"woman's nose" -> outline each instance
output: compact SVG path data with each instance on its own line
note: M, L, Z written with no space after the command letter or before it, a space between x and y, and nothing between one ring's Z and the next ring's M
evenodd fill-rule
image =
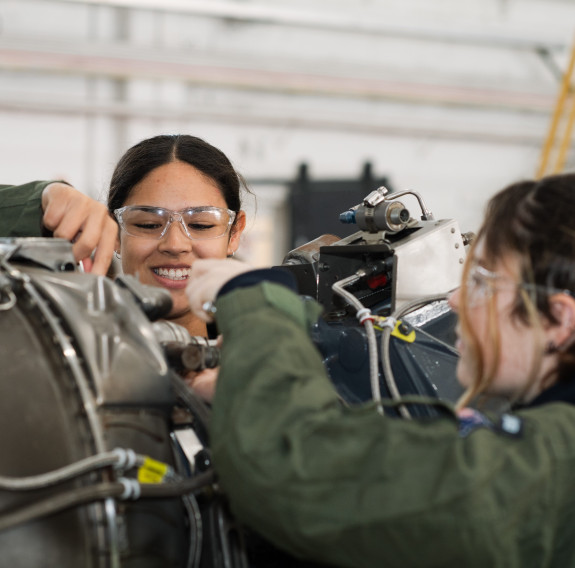
M460 288L458 287L449 293L447 297L448 303L450 307L454 312L458 312L460 300Z
M187 235L182 225L178 220L174 219L172 223L168 226L164 235L160 240L158 249L162 250L177 251L188 251L192 249L193 244L191 239Z

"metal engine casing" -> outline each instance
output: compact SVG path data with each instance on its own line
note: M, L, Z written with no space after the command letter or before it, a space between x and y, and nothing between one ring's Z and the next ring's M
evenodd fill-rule
M45 473L99 452L125 447L176 467L177 463L170 437L170 415L175 400L169 381L170 371L148 320L129 293L107 278L67 270L74 264L69 243L55 239L1 239L0 259L9 260L10 276L0 270L3 303L0 307L0 360L3 366L0 384L0 476L21 477ZM28 568L40 566L57 566L61 568L186 566L190 539L189 527L181 499L159 499L152 502L122 502L108 500L72 509L0 532L0 566ZM0 491L0 514L61 492L106 478L105 472L51 488L26 492ZM11 292L16 302L7 310L7 295Z

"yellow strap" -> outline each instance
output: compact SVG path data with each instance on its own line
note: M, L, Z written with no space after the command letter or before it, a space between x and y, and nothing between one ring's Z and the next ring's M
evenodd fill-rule
M571 138L575 122L575 95L572 81L575 70L575 43L571 52L569 63L563 76L555 108L553 112L550 128L543 147L537 172L536 179L547 175L561 172L565 164L567 153L571 142ZM571 110L568 109L571 102Z
M138 480L140 483L157 484L162 482L168 470L168 465L148 457L146 457L143 463L138 470Z

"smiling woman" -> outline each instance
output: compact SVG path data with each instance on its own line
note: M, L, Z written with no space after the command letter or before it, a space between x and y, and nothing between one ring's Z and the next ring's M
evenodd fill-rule
M223 258L233 255L238 248L241 234L245 226L245 214L241 209L240 189L246 185L223 152L198 138L186 135L162 135L142 141L128 150L120 160L112 177L108 202L108 210L116 216L121 228L116 248L124 273L137 275L141 282L170 290L174 307L167 318L185 327L193 335L207 335L206 324L191 313L185 290L190 268L197 258Z
M142 283L164 288L170 292L173 305L167 319L182 326L193 336L209 336L207 324L191 312L185 290L191 268L196 259L234 256L247 220L241 208L241 192L249 189L223 152L201 139L190 135L160 135L142 141L126 151L117 164L111 180L107 207L83 194L66 183L45 181L16 186L0 185L0 235L9 237L51 235L72 241L75 259L82 262L85 270L104 275L111 261L113 248L121 260L122 272L137 276ZM206 398L212 398L215 370L207 370L197 376L187 375L187 382Z

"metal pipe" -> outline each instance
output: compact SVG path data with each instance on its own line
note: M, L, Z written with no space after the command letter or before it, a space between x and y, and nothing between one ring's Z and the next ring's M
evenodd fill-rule
M266 112L260 108L251 113L238 108L237 112L229 107L225 110L215 107L205 106L181 109L165 108L150 105L140 106L128 103L51 100L42 99L26 100L22 97L13 99L0 96L0 112L14 112L77 116L105 116L115 118L165 120L182 122L213 121L227 124L258 125L286 128L366 133L371 135L414 136L438 139L462 140L489 143L520 144L539 148L545 127L546 119L546 114L542 113L541 118L544 122L530 126L523 125L511 127L496 120L481 123L481 129L455 121L451 124L444 120L427 122L406 117L381 118L377 120L372 116L342 116L340 112L320 117L313 113L306 115L300 113L288 114L283 108L283 114L273 111Z
M173 79L191 83L222 87L294 94L394 100L404 103L409 102L456 105L463 107L485 107L549 113L553 102L553 94L543 92L526 92L506 90L498 86L475 88L462 85L425 83L383 79L377 76L373 77L354 76L351 71L342 76L341 71L337 74L290 71L279 71L275 69L255 68L246 61L235 65L223 65L216 61L190 62L189 57L179 52L158 51L124 46L105 46L94 44L71 44L59 42L31 42L11 40L0 40L0 68L19 70L34 70L116 78Z

